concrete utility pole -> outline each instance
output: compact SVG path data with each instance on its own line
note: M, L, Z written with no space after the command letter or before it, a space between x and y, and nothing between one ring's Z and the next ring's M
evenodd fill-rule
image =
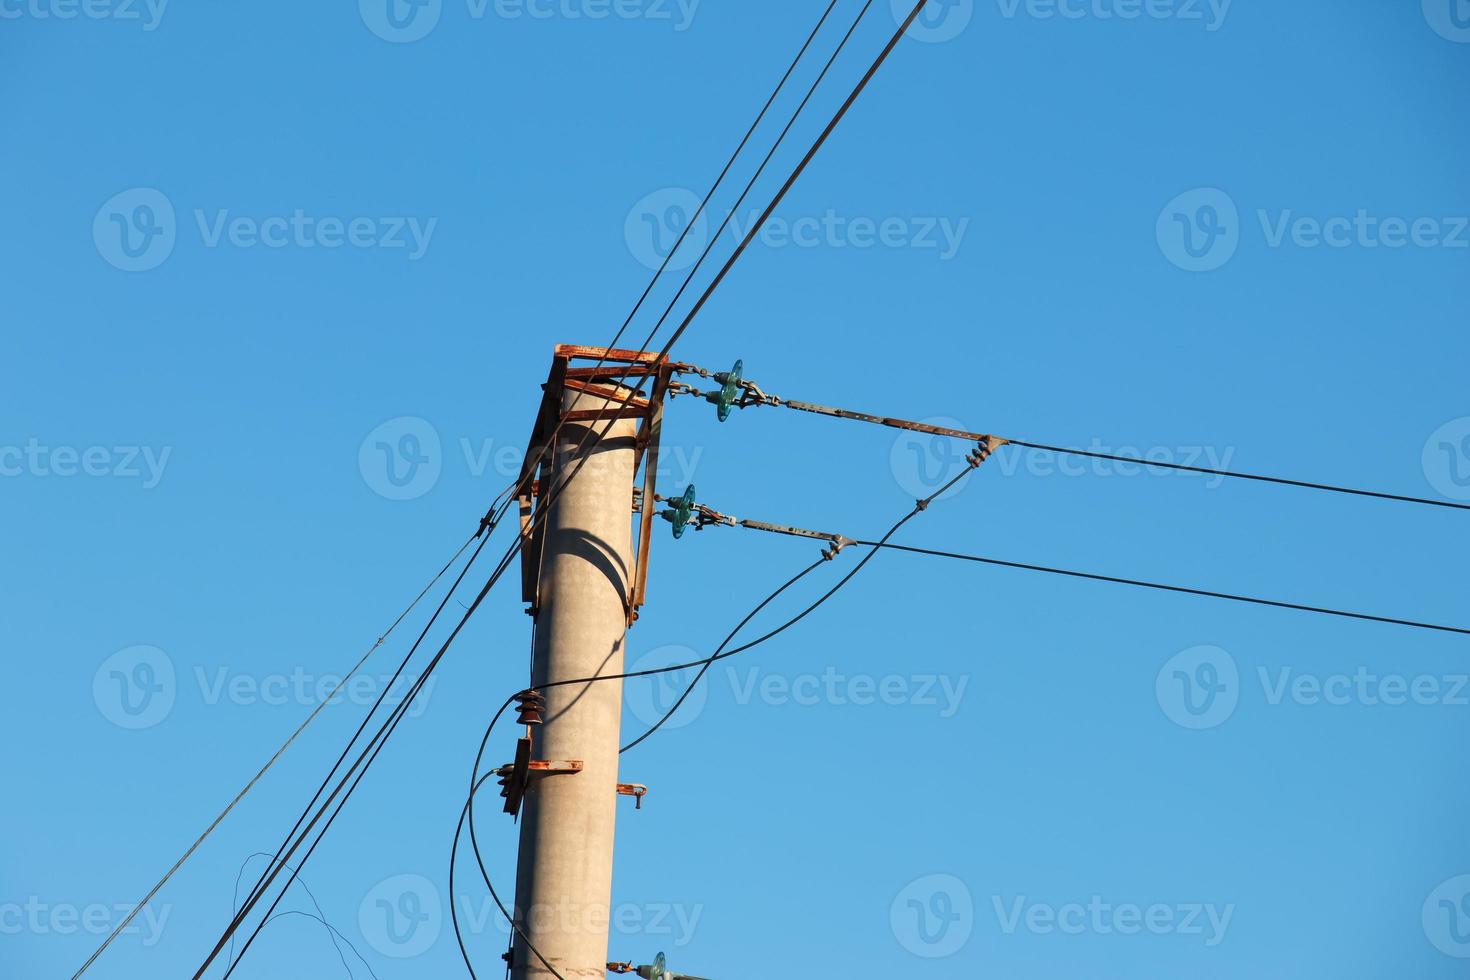
M528 938L563 977L590 980L606 976L620 730L621 680L546 689L545 721L533 731L532 756L539 760L580 760L581 770L531 780L523 801L515 914ZM619 402L568 387L561 396L563 418L546 485L559 488L547 515L540 566L533 687L560 680L622 673L632 574L631 492L634 475L637 420L630 412L598 440ZM514 941L512 975L515 980L542 980L553 976L520 939ZM573 481L561 486L582 460L577 448L591 430L587 459Z

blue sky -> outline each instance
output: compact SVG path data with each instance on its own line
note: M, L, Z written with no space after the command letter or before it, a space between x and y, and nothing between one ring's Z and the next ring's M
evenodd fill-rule
M516 469L555 342L605 343L629 309L693 194L702 195L824 5L818 1L518 0L225 5L0 0L5 385L0 390L0 592L12 697L0 717L11 802L0 814L0 975L68 976L100 940L457 547ZM718 668L675 726L625 757L623 778L652 787L642 811L621 810L610 955L720 978L778 969L804 975L1035 978L1460 976L1470 952L1467 646L1458 638L888 554L800 627ZM1470 499L1470 404L1465 403L1470 3L978 0L932 5L674 352L715 370L743 357L747 374L775 394L1024 438L1458 500ZM1454 512L1005 453L902 531L901 542L1463 625L1465 518ZM504 938L469 864L447 892L449 842L487 715L523 680L528 621L509 587L492 594L303 874L356 977L456 976L463 968L445 914L452 899L469 920L480 976L495 976ZM668 482L727 512L865 537L880 534L956 465L948 445L766 408L717 423L711 407L685 399L670 408ZM368 663L368 679L318 721L92 973L117 978L191 972L224 924L241 863L274 847L406 647L400 632ZM811 544L724 529L655 542L649 604L628 642L644 666L706 653L752 605L816 555ZM763 205L896 24L891 3L879 0L752 198ZM236 977L347 974L322 925L295 915L269 926ZM510 888L516 829L489 806L480 826L492 873ZM625 691L628 737L668 694L646 681ZM859 5L843 0L816 47L825 56ZM819 67L812 59L776 108L782 120ZM773 624L826 585L772 610Z

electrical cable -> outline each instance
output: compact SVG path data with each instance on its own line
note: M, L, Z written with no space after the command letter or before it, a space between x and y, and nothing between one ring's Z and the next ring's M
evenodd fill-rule
M449 601L473 566L480 553L493 535L494 526L490 526L488 533L479 534L480 542L449 589L388 682L380 693L370 710L364 717L358 728L304 810L276 852L276 856L252 888L250 893L216 945L194 976L196 980L200 977L253 908L265 890L269 888L279 874L284 861L288 859L321 815L330 804L331 800L351 776L350 770L317 815L302 833L301 839L287 851L287 844L301 828L307 816L315 805L365 729L408 664ZM393 711L406 710L405 706L417 692L419 684L423 681L422 677ZM362 761L363 756L360 755L357 762L353 766L354 770ZM374 736L374 741L382 734L383 728L380 728L378 734ZM390 712L389 721L394 716ZM363 755L368 751L365 747ZM238 957L234 962L239 963ZM244 955L244 949L240 955Z
M289 736L260 769L214 819L150 890L140 903L136 904L74 974L72 980L78 980L162 889L283 755L287 750L388 638L451 567L457 562L474 538L470 537L464 543L346 674L341 679L329 697L325 698Z
M1139 466L1250 481L1348 495L1451 509L1470 510L1470 504L1302 480L1272 475L1235 471L1053 445L973 432L778 397L768 394L753 382L743 379L739 382L744 394L733 405L742 408L769 406L845 420L877 425L967 441L988 442L995 448L1005 445L1036 451L1101 460ZM671 395L697 394L707 399L713 397L686 385L671 389Z
M772 214L792 188L827 140L875 75L923 7L926 0L919 0L887 44L832 118L798 165L788 178L757 221L753 223L744 239L725 263L715 278L706 288L692 310L686 316L659 354L657 359L662 359L692 323L694 319L727 275ZM467 612L464 618L444 646L430 663L420 678L420 684L424 681L442 658L449 644L482 601L485 595L508 566L509 562L522 548L525 538L523 533L511 547L490 580ZM624 401L598 436L599 442L622 417L629 407L629 402ZM298 841L291 849L292 853L304 840L306 835L331 802L330 796L322 809L307 827ZM565 487L591 456L581 455L576 470L555 491ZM390 734L396 726L396 720L392 716L379 731L379 737L386 731ZM218 946L196 975L195 980L201 975L218 952ZM647 380L646 374L634 389L634 396L640 391ZM402 706L408 704L417 693L417 686L405 699ZM351 775L351 770L333 793L334 798ZM260 926L256 926L256 931L241 952L242 957L253 939L258 934ZM549 512L550 502L549 498L540 517L544 521L545 514ZM227 934L232 934L239 924L238 920L227 929ZM320 834L308 854L321 842ZM511 504L509 497L502 508L501 513ZM381 749L380 744L371 757L376 759L377 751ZM326 826L330 826L336 815L335 812ZM623 375L625 380L631 373L631 369ZM354 763L354 768L363 761L360 755L358 763ZM587 445L585 437L581 446ZM348 798L353 790L348 789ZM340 814L340 803L336 812ZM589 436L593 433L589 426ZM247 908L241 911L248 913ZM353 789L358 784L354 782ZM347 797L343 798L344 805ZM237 959L236 964L241 961Z
M315 915L309 912L300 910L290 910L278 913L272 917L270 921L275 921L290 915L300 915L313 919L326 927L349 978L353 976L353 972L347 963L339 942L345 942L348 947L376 980L376 974L371 965L352 942L340 933L325 917L325 913L315 895L302 879L295 882L305 891L316 911ZM232 915L237 906L239 886L249 862L257 857L266 858L272 856L265 852L255 852L248 856L242 863L237 876L232 897L231 909Z
M632 322L707 207L791 77L835 7L838 0L830 0L827 7L776 85L772 92L696 210L690 217L667 254L611 341L603 348L606 353L614 348ZM559 420L547 440L546 446L534 447L536 455L528 465L532 469L539 464L560 431L563 421ZM605 353L594 366L594 370L602 367L608 358ZM507 492L513 491L518 483L513 481ZM623 381L629 376L625 372Z
M1231 601L1357 620L1470 636L1470 629L1301 604L1105 575L1019 562L1007 561L975 555L878 542L856 541L857 545L875 549L882 549L1045 573L1075 578Z
M680 698L653 727L620 751L624 752L640 743L667 721L712 664L750 650L779 635L803 620L848 584L879 552L873 548L858 564L817 600L779 626L756 639L731 650L722 649L755 615L788 589L829 560L825 557L814 563L783 584L748 614L712 655L704 659L664 667L548 682L536 686L535 691L542 692L554 687L654 676L699 667L700 671ZM479 774L490 736L499 720L516 698L513 694L495 712L485 732L473 765L470 792L465 805L472 846L482 877L492 897L514 931L545 966L560 980L565 980L534 946L499 898L484 863L478 844L473 816L473 802L478 790L494 771L481 778ZM974 457L970 467L958 474L928 497L918 500L912 510L893 525L882 540L886 543L902 527L957 483L982 461L984 457ZM469 960L461 939L461 953Z

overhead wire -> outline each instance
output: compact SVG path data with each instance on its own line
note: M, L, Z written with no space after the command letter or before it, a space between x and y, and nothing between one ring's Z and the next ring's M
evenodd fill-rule
M706 287L693 308L685 317L655 359L661 360L667 357L668 352L688 328L703 307L765 224L805 170L862 93L918 15L927 0L920 0L900 25L898 29L848 96L757 220L753 223L745 236L711 283ZM507 552L491 577L450 637L425 669L415 686L395 710L403 711L416 695L419 688L438 664L452 641L508 566L513 557L523 548L526 539L524 531ZM554 486L546 497L537 520L544 521L553 499L576 475L590 457L581 451L588 445L585 437L579 448L579 458L575 470L558 486ZM306 836L337 794L351 776L351 769L337 787L290 850L287 856L303 843ZM597 436L599 441L606 436L627 411L631 403L624 400ZM307 853L309 857L353 791L361 780L360 774L351 788ZM396 717L392 714L374 737L375 740L381 737L384 741L395 730L400 714ZM227 974L239 963L260 929L259 924ZM221 937L221 943L236 930L243 919L242 915L227 928L225 937ZM195 980L201 975L218 952L218 945L195 976ZM634 397L647 381L647 375L643 375L633 390ZM373 743L371 741L352 768L355 769L363 760ZM381 742L373 751L367 763L368 768L381 749ZM508 497L498 513L503 514L512 501ZM487 524L498 523L487 516L487 520L482 522L482 528ZM640 354L644 353L652 338L652 334ZM624 375L624 381L631 375L631 368ZM242 907L242 913L248 913L249 909ZM594 427L588 427L590 436Z
M699 503L694 509L693 525L698 531L710 527L738 527L769 533L831 542L831 555L849 546L884 549L1060 575L1064 576L1305 612L1343 618L1449 633L1470 635L1470 629L1399 618L1223 592L998 559L949 551L888 543L886 538L880 541L852 539L840 534L818 531L747 519L738 519Z
M759 603L735 628L709 657L676 665L546 682L535 686L534 690L541 692L557 687L647 677L699 668L699 672L680 697L651 728L620 750L620 754L638 745L660 728L683 702L713 663L739 655L772 639L799 623L824 604L856 577L878 552L874 548L831 588L800 612L756 639L730 650L725 649L734 636L760 612L783 593L830 560L827 554L789 579ZM486 729L473 765L469 792L460 824L468 823L472 846L481 875L493 899L515 933L558 980L565 980L531 942L495 890L479 848L473 814L473 803L478 790L494 771L480 777L480 770L490 737L498 721L518 696L513 694L496 711ZM914 507L891 527L882 540L886 542L914 517L925 510L984 460L983 455L970 456L971 465L927 497L917 500ZM454 925L468 967L469 959L455 918ZM450 859L453 864L459 836L457 829Z
M880 542L856 541L859 546L917 554L1008 568L1033 571L1062 576L1257 605L1329 616L1460 635L1470 635L1470 629L1290 602L1113 576L1035 564L1003 560L977 555Z
M370 657L381 647L403 621L459 559L474 540L472 535L456 552L341 679L328 697L323 699L291 734L155 884L143 899L130 910L74 974L72 980L77 980L90 968L116 938L123 933L133 920L153 899L242 801L343 688L362 668Z
M1470 504L1452 501L1305 480L1276 475L1238 471L1055 445L990 434L979 433L773 396L746 378L739 381L744 394L733 405L740 408L769 406L840 419L968 441L992 441L996 446L1009 445L1023 449L1159 469L1183 472L1426 506L1470 511ZM691 386L681 384L671 390L671 396L694 393L710 399L712 393L699 392Z
M777 99L837 4L838 0L829 0L828 5L811 31L700 203L688 220L640 296L594 366L594 370L601 368L607 361L607 352L614 349L648 298L688 236L708 207L712 199ZM559 420L543 446L533 448L534 456L527 466L533 470L553 445L564 422ZM506 493L513 491L519 481L513 481ZM491 513L496 509L492 503ZM629 376L625 372L623 381Z
M195 980L200 977L258 902L260 897L279 875L285 861L289 859L316 822L351 775L351 769L317 814L302 832L302 825L321 796L376 713L399 678L407 668L413 657L451 598L453 596L493 534L493 525L488 532L479 535L480 542L438 605L388 682L379 694L373 705L363 719L312 798L278 848L272 861L263 872L216 945L195 974ZM422 676L389 715L390 721L400 709L407 711L406 706L417 692ZM294 846L289 843L296 835L301 830L301 837ZM353 770L362 762L364 756L360 755L357 762L353 764ZM380 728L378 734L374 735L374 741L379 737L384 729ZM238 956L233 962L239 963ZM260 925L255 929L258 934ZM245 955L242 949L240 956Z

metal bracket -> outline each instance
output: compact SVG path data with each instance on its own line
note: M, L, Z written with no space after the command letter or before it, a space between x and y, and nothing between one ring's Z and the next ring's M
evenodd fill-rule
M643 472L635 550L628 588L627 614L630 627L638 617L638 610L646 599L648 558L654 515L653 508L664 402L672 375L692 370L690 365L659 358L656 353L569 345L557 345L516 490L522 537L522 594L533 618L539 611L540 558L544 542L544 524L537 519L545 501L540 490L549 483L555 446L548 445L561 422L589 424L610 419L619 414L615 408L562 413L563 392L569 389L603 397L625 404L624 418L637 420L635 472L641 467ZM651 391L638 398L615 386L624 379L651 380ZM588 361L600 362L594 366L579 366Z
M635 810L641 810L641 805L642 799L648 792L648 788L640 784L632 784L620 783L616 785L618 795L631 796L635 798Z
M525 737L518 740L515 761L495 770L501 781L501 795L505 799L504 812L514 815L518 814L520 806L533 778L538 779L555 775L569 775L583 772L583 762L576 760L550 761L530 759L531 738Z

